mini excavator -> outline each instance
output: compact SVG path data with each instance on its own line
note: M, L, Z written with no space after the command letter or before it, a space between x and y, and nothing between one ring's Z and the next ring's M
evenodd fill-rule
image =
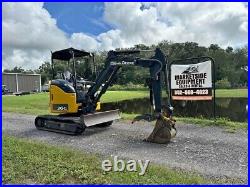
M168 84L167 59L161 50L157 48L153 51L153 55L148 58L141 58L140 54L146 51L136 50L109 51L106 58L104 68L93 82L85 80L77 75L76 70L76 59L81 58L87 58L92 59L94 64L94 56L92 53L72 48L68 48L63 50L52 52L51 57L52 74L53 79L49 83L49 105L51 113L55 113L58 115L40 115L36 117L35 122L36 129L50 131L72 135L78 135L83 133L86 127L94 126L105 127L110 126L114 120L120 119L119 110L100 111L100 99L102 96L112 84L120 68L128 66L138 66L149 69L150 76L146 81L149 88L150 96L150 102L154 110L154 114L146 114L138 116L134 119L132 123L139 120L156 121L153 131L145 141L156 143L168 143L176 134L175 121L173 118L173 109L170 104L170 100L166 101L164 106L162 99L162 86L166 87L167 94L169 95ZM66 61L71 65L73 73L67 71L63 73L60 79L55 79L55 59L57 62ZM90 86L86 86L86 82L90 83Z

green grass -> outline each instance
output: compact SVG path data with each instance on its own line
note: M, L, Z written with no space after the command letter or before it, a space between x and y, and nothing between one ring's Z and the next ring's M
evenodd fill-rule
M22 96L2 96L3 101L2 106L2 110L5 112L12 112L30 114L38 115L39 114L45 114L49 113L48 102L49 98L48 93L40 93L38 94L34 94ZM238 129L247 129L247 123L234 122L224 119L218 119L215 123L211 120L206 119L202 118L180 118L177 120L187 123L191 123L203 125L212 125L216 126L227 127L227 130L232 132ZM102 96L101 102L106 103L132 99L148 97L148 91L109 91ZM235 97L247 97L247 89L240 89L236 90L236 89L227 90L217 90L217 97L222 97L226 96ZM133 119L137 114L124 114L123 112L122 117L124 119Z
M246 130L248 129L248 123L246 122L240 122L230 121L229 119L221 118L217 118L215 121L213 120L201 118L191 118L177 117L176 120L177 120L181 123L187 123L196 124L202 126L216 126L225 128L227 132L229 132L233 133L239 129Z
M111 102L130 99L136 98L139 98L148 97L149 95L147 90L144 91L142 90L138 91L109 91L102 97L104 98L103 101L106 102ZM217 89L216 92L216 98L248 98L248 89ZM114 97L110 99L110 97ZM165 93L164 94L165 96Z
M144 91L142 90L138 91L108 91L103 97L103 102L111 102L125 100L129 99L138 98L148 97L149 95L147 90ZM216 98L248 98L248 89L217 89L216 92ZM164 94L165 96L165 93Z
M216 92L216 98L248 98L248 89L217 89Z
M125 100L129 100L133 99L149 97L149 92L147 91L110 91L106 92L103 96L102 95L101 102L106 103L115 102Z
M28 95L20 96L2 96L2 111L5 112L14 112L18 113L35 114L44 114L49 112L49 108L48 104L49 100L49 96L48 93L41 93L37 94Z
M30 114L38 115L39 114L45 114L49 113L49 107L48 105L49 101L49 97L48 93L38 93L40 94L35 94L20 96L2 96L2 111L7 112L12 112ZM148 97L149 92L145 91L109 91L101 98L101 102L106 103L119 101L132 99Z
M232 179L224 181L220 180L208 180L192 172L186 172L178 170L169 169L165 167L156 165L150 163L148 168L144 176L139 176L137 172L109 172L105 173L101 168L101 157L97 155L89 154L78 151L35 142L30 140L19 139L13 137L3 136L2 182L5 184L47 183L46 184L50 183L56 184L60 183L103 184L177 184L198 184L225 183L238 182Z
M47 114L49 111L48 105L49 99L48 93L41 93L37 94L34 94L22 96L2 96L2 110L5 112L14 112L18 113L35 114L35 115L40 114ZM149 96L149 95L148 91L109 91L101 97L101 102L105 103L122 101L123 100L127 100L139 98L144 98ZM231 89L227 90L223 89L225 90L217 90L216 93L216 97L247 97L247 89Z
M246 122L238 122L232 121L228 119L222 118L217 118L215 121L210 119L201 118L183 117L175 117L175 120L176 118L178 124L187 124L187 123L191 124L195 124L201 126L216 126L220 127L225 128L226 131L229 132L233 133L240 129L245 130L249 129L248 128L248 123ZM133 120L138 114L132 114L122 113L120 117L124 120Z
M83 183L98 184L107 183L118 184L122 183L135 184L151 183L166 184L182 184L219 183L224 183L229 181L215 181L207 180L194 174L169 169L155 165L151 165L145 176L139 177L137 173L103 173L100 167L101 158L95 155L50 146L25 140L8 137L3 137L3 179L3 183ZM48 107L48 93L41 93L17 97L15 96L2 96L2 110L5 112L11 112L33 114L45 114L49 112ZM238 129L247 129L247 123L234 122L224 119L218 119L215 123L211 120L196 118L177 118L177 120L183 123L194 123L200 125L212 125L226 127L227 132L233 132ZM148 97L148 91L108 91L102 98L102 102L106 103L124 100L139 98ZM216 97L247 97L247 89L239 90L217 90ZM126 114L122 113L122 119L133 119L137 114Z

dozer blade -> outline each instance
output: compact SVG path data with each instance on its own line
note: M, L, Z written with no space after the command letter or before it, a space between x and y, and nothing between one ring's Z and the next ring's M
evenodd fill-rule
M92 114L82 115L81 114L81 119L82 123L84 123L86 127L102 124L108 123L121 118L119 114L119 110L109 110L111 111L97 112Z
M169 118L162 116L157 119L154 129L150 135L145 141L153 143L163 144L168 143L170 142L171 138L173 138L175 137L177 132L175 126L175 121L170 118Z

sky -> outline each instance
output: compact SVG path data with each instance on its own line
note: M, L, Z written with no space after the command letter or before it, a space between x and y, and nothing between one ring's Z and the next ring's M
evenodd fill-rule
M156 44L164 40L175 42L196 42L203 46L208 46L212 43L218 44L224 48L231 46L235 48L246 45L248 41L248 4L239 2L216 2L212 3L196 2L179 2L147 3L133 2L105 3L101 2L89 3L80 2L74 3L32 2L28 3L20 2L5 2L2 6L2 44L3 48L2 53L2 69L8 69L18 66L27 69L36 69L45 61L49 61L51 51L59 50L64 48L73 47L90 51L96 51L109 50L117 48L131 47L137 44L145 44L147 45Z

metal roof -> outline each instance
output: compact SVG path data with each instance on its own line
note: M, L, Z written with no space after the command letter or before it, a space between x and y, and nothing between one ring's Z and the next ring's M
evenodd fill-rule
M37 76L41 76L41 74L39 74L33 73L35 74L27 73L14 73L6 72L2 72L2 74L10 74L17 75L15 74L26 75L30 75Z
M52 59L54 59L68 61L72 58L72 52L74 53L74 57L79 57L92 56L92 53L84 51L85 50L80 50L72 48L68 48L68 49L59 50L59 51L52 52Z

